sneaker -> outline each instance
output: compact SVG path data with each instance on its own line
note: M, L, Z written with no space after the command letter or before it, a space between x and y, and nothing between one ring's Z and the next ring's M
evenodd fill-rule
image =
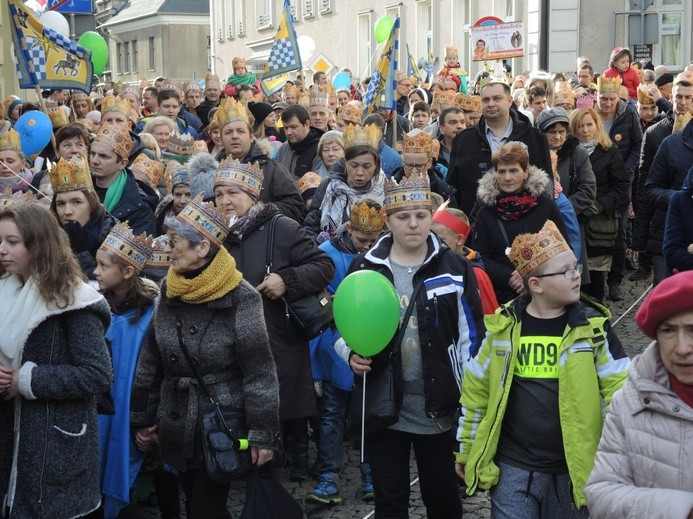
M298 458L294 457L289 476L289 480L293 482L302 482L308 480L308 460L304 458Z
M620 284L613 284L615 285L610 285L609 288L608 292L609 294L609 298L613 301L620 301L624 299L621 289L621 288Z
M367 470L368 471L363 471L361 475L362 483L360 491L360 496L363 501L373 501L375 497L371 471Z
M631 281L638 281L648 279L652 276L652 270L641 266L640 268L630 275L628 279Z
M342 501L337 475L332 473L325 473L320 475L320 480L312 491L306 496L305 501L330 505L340 504Z

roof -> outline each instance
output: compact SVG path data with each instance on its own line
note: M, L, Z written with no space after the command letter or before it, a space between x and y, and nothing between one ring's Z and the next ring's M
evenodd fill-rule
M209 15L209 4L208 0L128 0L123 8L103 25L106 26L114 25L134 20L162 14L171 15Z

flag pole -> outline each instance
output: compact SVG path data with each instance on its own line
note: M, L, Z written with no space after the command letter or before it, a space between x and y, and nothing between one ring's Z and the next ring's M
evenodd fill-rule
M396 152L397 134L397 129L398 115L396 107L393 111L394 111L393 118L393 131L391 141L391 146Z
M43 112L48 116L49 116L46 105L45 100L43 97L42 92L40 87L37 83L34 87L38 97L41 110ZM51 130L51 141L55 157L58 157L58 153L56 141L54 132Z

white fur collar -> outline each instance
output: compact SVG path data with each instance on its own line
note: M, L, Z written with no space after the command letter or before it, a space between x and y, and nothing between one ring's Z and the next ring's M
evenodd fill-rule
M479 187L477 193L477 198L485 205L495 207L497 197L502 194L495 180L495 168L487 171L479 181ZM549 182L549 178L545 171L534 166L529 166L529 175L524 186L532 196L539 196L545 193Z

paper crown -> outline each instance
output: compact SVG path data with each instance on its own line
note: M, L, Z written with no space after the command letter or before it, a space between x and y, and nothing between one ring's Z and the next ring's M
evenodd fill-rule
M62 158L53 166L49 172L50 181L54 194L57 194L83 190L94 191L93 182L86 158L82 159L76 158L69 160Z
M193 81L194 82L188 82L184 84L183 91L186 94L191 91L200 91L201 89L199 84Z
M108 95L102 100L101 107L101 113L105 114L109 112L118 112L124 115L129 119L131 108L129 101L123 99L112 95Z
M220 79L219 78L216 74L209 72L208 71L205 75L205 85L216 82L216 83L220 83Z
M172 134L169 140L167 151L174 154L186 156L192 156L194 149L194 138L188 134L176 135L178 134Z
M433 213L433 221L442 225L458 235L463 237L466 240L472 230L469 224L461 219L447 212L447 210L450 200L448 199Z
M72 100L75 101L80 100L89 99L89 95L81 91L73 91L71 95Z
M394 78L396 82L399 82L407 79L407 76L406 71L400 70L396 70L395 73Z
M449 46L445 48L445 60L449 60L452 59L457 60L458 58L458 51L457 47L453 46Z
M417 154L424 153L430 156L432 152L433 147L432 143L433 139L431 135L419 129L415 129L403 135L403 153L408 154Z
M575 102L575 94L571 87L569 83L565 81L559 81L555 84L554 99L554 106L566 104L574 106Z
M217 111L216 112L214 117L221 128L232 122L239 121L250 124L250 121L247 108L233 98L224 98L221 102Z
M22 152L20 134L11 127L6 133L0 133L0 151L14 151L20 153Z
M507 77L502 76L488 75L488 76L481 77L477 83L479 93L484 86L491 84L501 84L510 85Z
M130 166L133 173L138 172L148 178L152 186L156 187L164 173L164 165L160 161L149 158L146 154L140 153Z
M677 133L683 130L689 123L693 117L693 115L689 112L685 112L687 113L681 114L676 113L672 132Z
M138 273L142 270L147 262L151 259L152 251L152 237L144 233L140 235L134 235L128 224L123 222L114 226L100 248L112 254L122 262L133 267Z
M128 85L123 85L118 91L119 96L121 96L126 94L130 94L136 96L139 100L140 92L139 86L127 84Z
M618 94L622 81L620 77L608 78L602 75L597 78L597 89L599 94Z
M433 96L432 105L437 103L440 107L440 112L448 108L456 107L456 92L449 90L437 90Z
M295 85L291 84L286 84L283 89L282 92L285 97L288 95L299 96L300 92L299 88Z
M244 58L240 57L234 57L232 60L232 70L236 71L234 70L237 68L242 67L246 67L246 62Z
M215 209L212 204L203 202L203 194L201 192L185 206L177 216L180 221L190 226L213 244L219 247L223 247L223 242L230 230L226 218Z
M650 105L655 104L655 102L645 91L642 87L638 87L637 92L637 101L642 105Z
M170 255L164 251L168 243L168 237L165 235L155 238L152 242L152 251L150 259L146 263L144 267L145 273L155 277L164 277L170 266Z
M295 182L296 187L301 195L302 195L307 191L311 189L316 189L321 185L322 179L318 173L312 172L307 172L296 181Z
M207 143L203 140L195 140L193 143L193 147L192 154L194 155L198 153L207 153L209 150Z
M558 254L567 251L571 251L570 247L563 236L558 229L553 221L548 220L539 232L534 234L522 234L515 237L510 251L508 257L523 278L539 266Z
M171 91L175 92L178 96L179 98L183 98L183 94L182 90L172 83L165 83L163 84L162 84L159 90L160 92L167 91Z
M240 189L256 200L258 199L262 187L264 176L263 172L257 163L243 163L237 160L226 159L220 163L217 169L214 184L215 188L221 186L236 187Z
M380 130L373 124L369 124L364 127L349 125L346 128L343 135L343 139L345 150L358 145L367 145L377 150L379 149L380 135Z
M342 106L338 107L337 112L337 118L343 120L344 122L359 125L361 124L362 111L361 107L354 103L350 102Z
M5 207L11 206L20 203L30 203L37 202L33 195L29 192L23 192L21 191L13 192L11 188L7 186L0 194L0 208Z
M330 100L330 94L328 90L322 91L317 88L313 88L310 92L308 98L308 107L313 107L317 106L322 107L328 107Z
M427 173L422 174L418 173L404 178L398 183L392 179L386 179L384 183L384 189L385 193L383 205L386 214L388 215L401 210L432 209L430 186L429 178Z
M368 200L365 200L352 206L350 214L350 223L353 230L369 233L372 232L380 232L384 225L383 210L376 202Z
M64 107L60 106L52 109L48 109L48 115L54 129L56 129L69 124L69 117L68 113Z
M112 125L103 125L94 139L94 142L100 142L110 146L119 157L124 158L128 158L134 147L134 143L130 136L128 131Z
M460 92L455 95L455 103L457 107L467 112L480 113L481 109L481 98L478 96L471 96L461 92Z

